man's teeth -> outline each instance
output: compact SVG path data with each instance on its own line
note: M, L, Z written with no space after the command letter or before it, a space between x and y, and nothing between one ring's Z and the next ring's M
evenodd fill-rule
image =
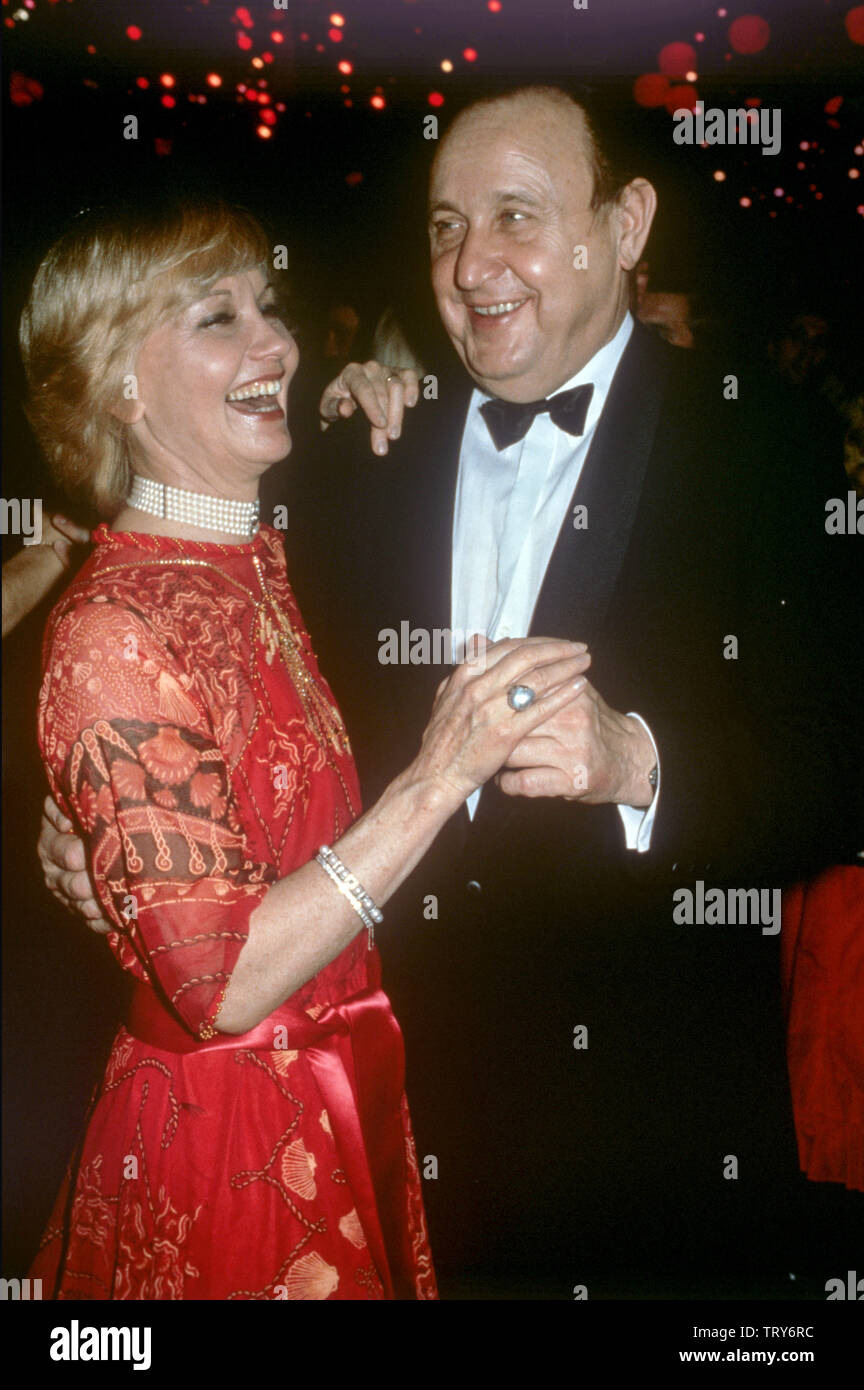
M521 306L525 301L509 301L494 305L484 306L475 305L471 306L475 312L483 316L495 316L512 311Z
M277 380L253 382L229 393L226 398L227 402L240 401L267 396L274 396L278 394L281 383Z

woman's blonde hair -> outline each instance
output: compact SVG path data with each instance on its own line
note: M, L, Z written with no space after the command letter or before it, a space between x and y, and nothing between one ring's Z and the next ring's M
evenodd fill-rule
M87 501L101 516L113 516L129 492L131 468L129 425L122 423L123 402L133 396L135 361L142 341L165 317L202 297L210 286L224 276L257 267L272 278L271 249L263 228L248 211L212 199L174 201L164 208L142 211L127 204L117 210L89 212L78 218L41 261L21 320L19 338L28 386L26 412L57 482L70 495Z

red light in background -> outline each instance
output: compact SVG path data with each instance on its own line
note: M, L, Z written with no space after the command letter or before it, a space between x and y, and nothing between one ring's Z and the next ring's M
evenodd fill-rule
M771 33L770 26L762 17L754 15L744 15L734 20L729 28L729 42L735 52L744 55L757 53L767 46Z
M142 30L137 25L129 25L126 30L126 36L132 41L139 41L142 37Z
M633 91L634 98L639 105L648 108L663 106L670 92L670 84L668 79L665 75L658 73L644 74L635 80Z
M683 78L687 72L696 68L697 60L697 53L690 44L678 42L665 45L659 52L659 66L662 73L671 78Z

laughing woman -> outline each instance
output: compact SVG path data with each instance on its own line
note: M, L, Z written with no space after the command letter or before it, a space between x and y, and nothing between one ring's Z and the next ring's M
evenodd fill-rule
M349 741L292 596L280 534L257 521L258 479L289 452L286 394L299 357L268 281L267 238L248 213L196 202L157 217L91 215L60 240L40 266L21 325L31 419L58 481L89 496L105 516L91 556L53 612L46 633L38 735L53 794L84 839L113 954L134 979L134 993L31 1274L61 1299L424 1299L437 1297L403 1081L402 1037L381 986L373 933L384 905L468 794L498 770L518 741L577 694L585 659L568 643L534 639L488 647L485 662L459 667L440 689L417 758L362 816ZM528 709L511 710L507 690L525 681L540 697Z

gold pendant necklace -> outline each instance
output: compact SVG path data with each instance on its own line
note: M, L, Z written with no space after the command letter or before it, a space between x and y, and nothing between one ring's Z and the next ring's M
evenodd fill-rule
M264 649L265 662L271 666L277 652L281 655L309 721L319 738L339 754L350 753L350 745L344 724L338 712L325 696L310 673L301 655L301 649L287 615L275 601L266 583L257 554L252 560L262 591L262 599L256 606L256 634Z

